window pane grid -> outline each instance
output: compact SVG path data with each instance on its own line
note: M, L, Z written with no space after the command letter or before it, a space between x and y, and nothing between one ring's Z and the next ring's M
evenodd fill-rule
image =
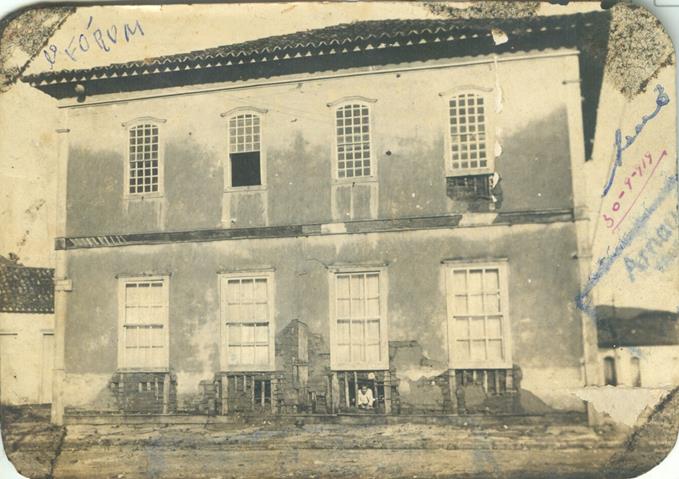
M504 360L505 356L504 350L505 344L503 325L503 312L499 279L499 270L495 268L469 268L452 270L453 282L453 323L455 341L454 348L455 359L460 360L484 361L491 360Z
M227 329L227 344L228 364L233 365L265 365L269 363L270 336L269 331L269 297L268 282L266 278L229 278L226 283L226 292L225 305L227 317L226 323Z
M370 132L369 119L369 111L367 105L353 104L338 108L336 112L337 158L338 162L337 169L339 178L345 178L371 176Z
M472 93L463 93L450 99L449 108L452 168L460 170L467 169L483 168L487 167L485 107L483 97Z
M337 304L336 311L338 355L341 362L376 362L381 360L381 339L380 322L381 316L379 302L379 273L342 273L336 275L336 298Z
M156 368L164 366L166 349L165 327L167 312L165 302L163 281L132 281L125 284L124 299L125 320L123 326L123 336L122 341L125 352L124 357L125 367L144 368Z
M144 124L130 128L129 133L129 184L128 186L130 194L150 193L159 191L159 155L158 126L151 124Z
M259 152L261 135L260 124L260 119L258 115L249 113L234 117L229 120L229 153Z

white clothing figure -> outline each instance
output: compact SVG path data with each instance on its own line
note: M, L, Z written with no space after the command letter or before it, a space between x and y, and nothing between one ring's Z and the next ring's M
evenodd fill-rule
M366 386L361 386L358 392L357 401L357 406L360 408L364 408L371 409L375 400L374 399L372 390L367 388Z

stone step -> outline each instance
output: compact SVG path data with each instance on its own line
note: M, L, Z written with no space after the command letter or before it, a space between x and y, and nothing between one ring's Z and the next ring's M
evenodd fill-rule
M174 447L206 449L221 448L268 449L421 449L485 449L519 450L524 449L608 449L620 447L624 438L613 433L602 437L586 427L521 428L501 430L465 429L437 426L410 425L406 427L380 426L349 428L344 426L304 425L297 427L246 427L234 428L227 425L204 427L187 425L159 427L155 426L81 426L69 426L65 447L75 448L96 445L111 447Z
M525 415L519 414L489 415L481 414L465 415L443 414L439 413L387 415L365 412L344 412L337 414L268 414L263 416L261 412L241 411L236 414L211 416L182 413L168 415L147 413L92 412L82 411L77 413L71 412L65 417L66 425L87 424L99 425L110 424L161 424L165 425L180 424L236 424L240 425L260 424L263 420L281 425L291 425L301 421L307 424L339 424L355 426L417 424L448 425L458 427L474 426L495 427L522 425L556 424L569 425L586 425L586 416L581 413L557 413L542 415Z

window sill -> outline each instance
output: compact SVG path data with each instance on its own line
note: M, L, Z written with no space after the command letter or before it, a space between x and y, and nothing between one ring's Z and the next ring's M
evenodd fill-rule
M372 263L368 262L358 263L335 263L327 265L327 269L332 272L337 273L365 272L378 271L384 271L388 267L388 263L382 262L376 262Z
M330 369L334 372L369 371L367 372L376 371L385 371L389 370L388 364L382 363L375 363L377 364L367 365L365 363L357 364L333 364Z
M369 176L365 177L340 178L333 178L333 185L346 185L358 183L364 184L367 183L373 183L378 184L378 179L374 176Z
M133 194L135 195L129 194L125 195L124 198L126 201L135 202L141 202L145 200L157 200L163 198L163 193L150 193L148 194Z
M505 257L483 256L485 257L465 258L458 257L454 258L444 258L440 263L452 266L458 266L467 267L473 265L481 265L486 266L491 265L495 263L509 263L509 258Z
M138 367L140 368L127 367L123 368L119 368L115 371L118 373L169 373L170 369L168 367L154 368Z
M267 190L267 185L252 185L254 186L231 187L225 187L224 190L225 193L241 193L258 192L262 192Z
M505 362L495 362L490 361L486 362L470 362L453 364L449 366L449 369L454 370L501 370L510 370L514 367L511 363Z
M275 366L271 365L244 365L240 366L230 366L220 372L225 374L234 373L249 373L253 374L260 373L272 373L276 371Z
M465 177L470 176L491 175L495 173L494 169L486 168L480 168L476 169L467 169L451 170L447 169L445 173L446 177Z

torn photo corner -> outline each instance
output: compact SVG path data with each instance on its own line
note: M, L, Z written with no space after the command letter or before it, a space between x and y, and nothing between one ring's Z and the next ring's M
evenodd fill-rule
M59 478L464 477L632 477L667 466L679 432L679 245L676 58L668 32L648 8L620 2L602 7L598 2L372 2L32 6L3 18L0 31L0 415L6 462L1 477Z

